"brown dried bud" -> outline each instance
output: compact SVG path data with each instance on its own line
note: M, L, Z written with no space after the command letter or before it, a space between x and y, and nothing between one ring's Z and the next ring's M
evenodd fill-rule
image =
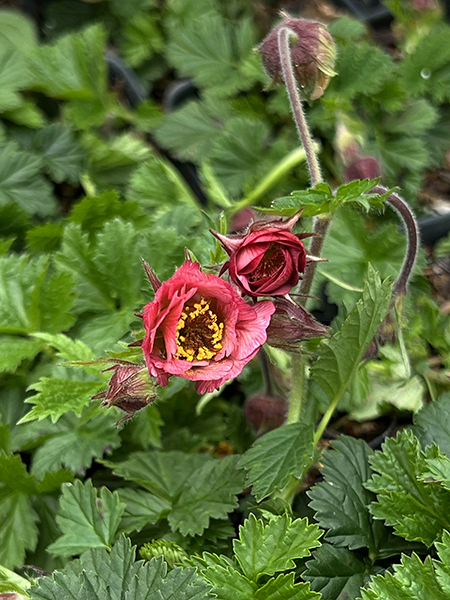
M312 315L296 303L285 298L274 299L276 310L272 316L270 324L267 330L267 343L272 346L286 350L297 350L300 342L305 340L329 335L329 328L316 321Z
M245 401L244 412L246 419L259 434L261 434L279 427L283 424L286 418L288 406L286 400L272 398L267 396L262 393L259 393L252 396Z
M336 59L336 49L333 39L323 24L318 22L301 19L295 19L288 17L271 31L259 47L264 67L269 75L276 81L283 81L278 42L278 33L281 28L288 27L293 33L292 38L296 38L291 44L291 56L296 78L301 88L301 96L313 100L322 96L331 78L335 75L334 67Z
M145 366L138 364L131 363L127 364L116 364L105 371L113 370L114 372L110 380L108 389L104 392L98 394L91 399L96 399L103 398L101 405L109 407L116 406L126 413L116 424L117 425L132 417L135 413L155 400L156 395L154 382Z

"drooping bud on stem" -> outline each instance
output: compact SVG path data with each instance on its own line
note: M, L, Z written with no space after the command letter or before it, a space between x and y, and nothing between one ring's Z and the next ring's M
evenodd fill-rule
M302 98L314 100L322 96L331 78L336 74L334 68L336 57L336 49L333 39L323 24L318 22L302 19L296 19L288 17L271 31L259 47L262 57L263 64L268 74L276 81L285 80L281 57L278 45L278 36L281 29L286 28L290 30L291 44L291 62L296 80L299 85Z
M286 401L282 399L277 399L260 392L248 398L245 403L244 408L244 413L247 421L254 429L258 434L262 434L279 427L285 422L288 410L288 405Z
M133 416L138 411L146 406L155 400L156 396L154 381L150 376L146 367L139 364L130 363L126 364L118 364L114 365L105 371L114 371L107 390L96 395L91 399L103 399L101 406L116 406L126 413L117 423L116 426Z
M270 324L267 330L267 341L269 345L289 351L296 351L300 342L306 340L318 337L323 337L329 335L329 328L316 321L312 315L296 303L285 298L277 298L274 302L276 310L272 316Z

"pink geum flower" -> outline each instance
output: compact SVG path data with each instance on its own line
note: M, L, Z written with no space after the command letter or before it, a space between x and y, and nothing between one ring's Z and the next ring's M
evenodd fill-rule
M201 271L198 263L187 260L170 279L157 286L154 300L143 308L143 321L146 332L142 348L150 375L155 376L159 385L166 386L171 374L197 382L196 389L200 395L219 388L223 383L239 374L244 366L254 357L260 347L266 340L266 331L275 308L271 301L261 301L250 307L230 284L214 274L207 274Z
M299 217L299 213L287 220L280 219L273 221L257 221L252 224L245 233L232 236L227 236L211 231L213 235L217 237L230 257L223 267L222 272L228 268L231 280L246 294L253 297L262 296L282 296L290 292L299 283L299 273L304 273L307 262L306 250L301 239L312 235L308 233L295 235L291 231Z

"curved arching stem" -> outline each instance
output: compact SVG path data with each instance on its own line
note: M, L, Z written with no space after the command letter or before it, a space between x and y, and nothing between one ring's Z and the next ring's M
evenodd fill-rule
M404 224L407 238L407 247L403 263L393 288L391 306L393 305L397 296L402 295L406 295L407 288L417 257L420 241L418 225L413 212L406 201L397 194L393 191L385 201L388 204L397 212ZM374 187L371 191L380 194L385 194L388 190L384 187L379 185Z

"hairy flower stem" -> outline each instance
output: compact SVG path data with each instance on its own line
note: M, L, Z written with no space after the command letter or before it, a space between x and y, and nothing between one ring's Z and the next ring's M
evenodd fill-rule
M395 193L393 193L385 200L397 213L403 221L405 227L407 238L407 248L401 269L393 288L391 303L392 308L397 296L401 295L406 296L407 286L413 270L416 260L420 241L418 227L415 217L407 202ZM380 194L386 193L387 189L382 186L377 186L373 188L372 192Z
M321 215L315 218L314 231L315 235L312 239L310 250L311 256L320 257L325 235L328 229L331 218L327 215ZM315 273L317 262L310 262L305 272L300 288L300 293L303 297L300 303L304 306L308 299L307 297L310 291Z
M278 47L284 82L286 86L293 115L299 135L306 153L307 161L310 173L311 185L314 186L322 180L321 172L317 156L314 150L313 142L305 116L298 91L292 61L290 43L290 36L297 36L292 30L286 27L282 27L278 33Z
M286 86L291 107L295 123L306 154L310 174L311 186L313 187L318 183L322 181L321 171L317 155L314 148L314 144L306 119L297 87L291 54L290 41L290 37L296 34L287 27L282 27L278 33L278 46L284 81ZM324 237L329 225L330 219L328 216L325 215L315 218L314 230L315 236L312 241L310 251L313 256L319 256L322 248ZM310 290L314 276L316 267L316 263L310 263L307 269L301 285L300 294L307 296Z

